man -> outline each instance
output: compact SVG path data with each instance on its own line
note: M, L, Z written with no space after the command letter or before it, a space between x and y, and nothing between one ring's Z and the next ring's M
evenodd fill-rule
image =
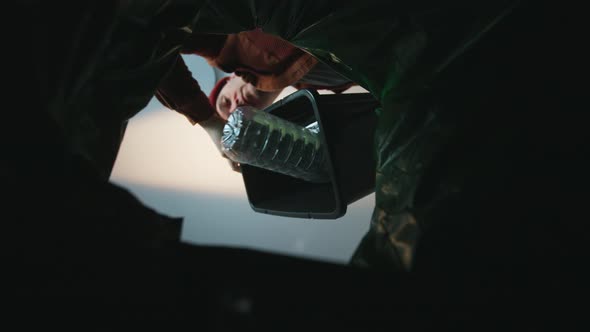
M155 95L163 105L184 115L193 125L197 123L206 130L219 150L223 126L230 114L240 105L249 105L261 110L271 105L284 88L291 86L298 88L329 89L338 94L355 84L351 81L338 74L329 67L304 51L277 37L263 32L260 28L235 34L226 35L196 34L190 35L185 42L182 53L199 55L205 58L210 65L232 74L219 80L207 98L180 56L175 65L159 86Z

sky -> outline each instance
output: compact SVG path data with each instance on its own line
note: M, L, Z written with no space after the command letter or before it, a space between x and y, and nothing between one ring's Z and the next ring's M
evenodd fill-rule
M128 189L146 205L166 215L183 218L182 242L200 245L245 248L338 263L346 263L368 228L374 204L374 193L349 205L346 213L343 217L333 220L307 219L274 216L254 212L249 204L241 174L233 171L199 125L192 126L184 116L165 108L154 97L147 107L131 119L126 130L111 177L111 181ZM203 58L196 56L183 56L187 65L207 95L220 75ZM297 90L288 87L278 98L279 99ZM363 92L362 88L358 87L350 92Z

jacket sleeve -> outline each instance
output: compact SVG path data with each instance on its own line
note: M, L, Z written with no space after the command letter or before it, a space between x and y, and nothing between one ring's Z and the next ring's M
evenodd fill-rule
M198 83L194 78L181 57L179 56L175 64L171 70L160 83L155 94L158 100L166 107L176 111L186 116L189 121L193 124L203 121L209 118L215 111L207 96L201 89Z

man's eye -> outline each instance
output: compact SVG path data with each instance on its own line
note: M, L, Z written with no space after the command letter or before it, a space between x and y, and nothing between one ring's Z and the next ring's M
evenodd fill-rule
M225 97L221 97L221 99L219 101L219 106L217 106L221 109L225 109L229 104L229 100Z

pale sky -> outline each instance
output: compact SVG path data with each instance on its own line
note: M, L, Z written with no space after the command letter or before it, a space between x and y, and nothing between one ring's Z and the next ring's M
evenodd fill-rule
M184 116L165 108L154 98L147 107L129 122L111 177L112 181L128 189L146 205L164 214L184 218L182 237L183 241L203 245L240 247L343 263L347 261L368 228L374 204L374 194L370 195L350 205L345 216L335 220L304 219L272 216L254 212L249 205L241 174L233 171L199 126L192 126ZM215 81L214 70L201 58L196 56L183 56L204 91L208 94ZM281 95L280 99L296 90L288 87ZM349 92L363 92L363 88L355 88Z

